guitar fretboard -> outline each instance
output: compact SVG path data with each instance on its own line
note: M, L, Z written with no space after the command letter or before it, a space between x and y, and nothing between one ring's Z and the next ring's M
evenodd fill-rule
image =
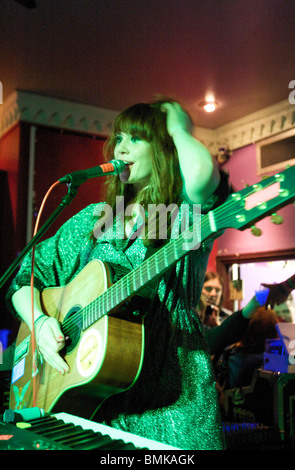
M295 175L295 167L290 167L285 171L263 180L259 184L255 184L229 196L226 202L202 217L200 224L196 223L190 228L168 243L143 262L140 266L127 274L109 288L100 296L80 311L83 322L83 329L85 329L126 301L141 290L145 286L160 276L190 251L199 247L201 243L216 234L223 231L227 228L245 229L274 211L295 199L295 188L293 183ZM259 192L259 201L252 207L245 206L248 200ZM268 189L272 186L275 194L270 195ZM263 193L267 188L267 194Z
M200 243L200 235L197 240L195 231L191 228L181 234L179 238L172 240L147 259L139 266L126 275L110 287L101 295L83 309L83 329L86 329L98 320L104 315L110 312L137 293L144 287L164 273L173 265L187 254L191 250L198 247Z

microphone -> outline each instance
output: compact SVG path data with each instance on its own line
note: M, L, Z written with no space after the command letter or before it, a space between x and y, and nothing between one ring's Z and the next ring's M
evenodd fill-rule
M67 183L67 184L71 183L80 184L91 178L108 175L115 175L119 174L124 171L128 163L121 160L112 160L106 163L89 169L72 172L67 174L63 177L59 179L59 183Z

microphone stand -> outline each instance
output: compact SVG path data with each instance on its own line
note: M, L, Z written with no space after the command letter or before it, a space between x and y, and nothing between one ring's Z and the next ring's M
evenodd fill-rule
M62 199L59 205L47 220L21 252L0 279L0 288L2 287L11 275L20 264L25 256L41 238L57 218L66 206L70 204L76 195L80 185L78 184L72 187L72 184L68 184L68 192Z

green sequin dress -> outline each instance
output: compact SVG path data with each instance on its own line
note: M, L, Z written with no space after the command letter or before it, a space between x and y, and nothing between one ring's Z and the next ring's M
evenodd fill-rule
M224 448L224 438L219 410L213 369L199 319L193 308L198 301L211 247L203 244L200 248L192 251L172 268L160 281L155 298L150 300L145 319L145 354L141 373L135 385L129 390L109 398L101 408L99 420L116 428L186 450L219 450ZM55 236L41 243L36 247L35 262L35 286L41 290L50 286L64 286L77 275L87 263L94 259L98 259L132 269L138 266L145 258L146 248L140 238L125 240L118 238L109 239L107 231L94 241L90 236L97 221L97 203L88 206L65 223L57 232ZM30 284L30 257L27 255L8 292L8 300L21 286Z

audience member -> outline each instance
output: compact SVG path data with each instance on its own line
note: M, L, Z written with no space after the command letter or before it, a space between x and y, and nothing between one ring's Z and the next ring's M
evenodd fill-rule
M265 350L265 340L277 337L276 325L279 321L275 312L264 307L259 307L251 318L247 327L240 341L228 347L221 356L216 367L216 375L220 386L224 389L239 388L245 386L250 385L255 369L260 368L263 364L263 353Z
M250 320L260 305L255 296L253 296L249 302L240 310L231 314L216 328L208 328L205 324L204 328L204 332L211 357L215 363L226 347L240 341L248 327ZM199 311L203 309L203 312L207 307L200 301L198 305Z
M199 312L198 312L205 327L210 328L220 325L226 317L232 313L232 312L222 306L223 298L223 281L221 277L216 273L212 271L208 271L205 276L205 277L201 294L201 302L202 308L199 308ZM205 309L202 307L205 306Z
M295 288L295 275L293 275L286 280L280 283L276 284L262 284L262 286L269 289L269 293L266 302L265 306L267 309L268 305L272 310L275 304L279 305L280 304L286 301L290 294Z

